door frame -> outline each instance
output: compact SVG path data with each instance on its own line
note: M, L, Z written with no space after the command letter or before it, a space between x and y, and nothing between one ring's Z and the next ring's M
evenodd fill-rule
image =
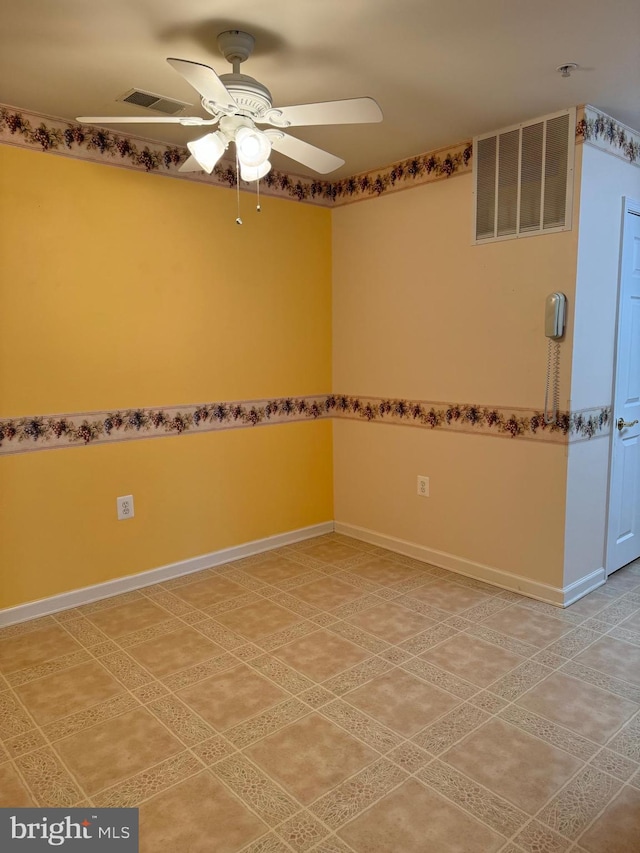
M606 579L615 571L610 568L611 564L610 544L612 533L611 513L612 507L611 493L613 469L613 459L615 440L615 407L618 365L618 341L620 321L622 287L623 255L627 216L632 215L640 215L640 201L624 195L622 201L619 254L617 290L616 297L616 317L614 333L614 347L611 402L611 425L609 455L609 468L607 482L606 519L604 566Z

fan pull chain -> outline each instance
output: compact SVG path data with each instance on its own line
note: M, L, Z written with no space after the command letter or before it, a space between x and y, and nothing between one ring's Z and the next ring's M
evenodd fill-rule
M260 195L260 180L259 178L256 182L257 190L257 204L256 209L259 214L261 212Z
M240 183L239 164L239 160L238 155L236 150L236 177L237 199L237 212L236 225L242 225L243 223L240 214Z

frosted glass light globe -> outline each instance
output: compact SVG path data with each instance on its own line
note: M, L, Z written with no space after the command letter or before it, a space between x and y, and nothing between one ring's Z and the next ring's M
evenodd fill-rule
M265 134L258 130L247 127L240 127L236 133L235 140L239 158L241 165L248 167L255 167L262 166L269 158L271 151L271 143Z
M210 175L214 167L226 149L226 142L222 136L216 131L198 139L187 143L187 148L199 164Z
M271 164L269 159L259 166L246 166L241 163L240 171L242 180L247 182L260 180L263 177L271 170Z

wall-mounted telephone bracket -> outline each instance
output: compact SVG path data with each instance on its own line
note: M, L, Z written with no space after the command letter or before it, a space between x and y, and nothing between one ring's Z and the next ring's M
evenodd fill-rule
M547 297L545 303L545 335L550 338L555 339L559 339L564 335L566 303L566 298L564 294L557 292L553 292Z

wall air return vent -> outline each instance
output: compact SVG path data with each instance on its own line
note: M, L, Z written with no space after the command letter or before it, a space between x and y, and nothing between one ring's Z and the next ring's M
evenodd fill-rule
M473 242L478 243L556 232L571 229L575 135L575 109L571 109L474 138L474 187L475 209Z
M159 95L141 90L132 89L115 100L128 103L139 107L143 107L157 111L170 116L179 114L183 109L191 104L172 99Z

